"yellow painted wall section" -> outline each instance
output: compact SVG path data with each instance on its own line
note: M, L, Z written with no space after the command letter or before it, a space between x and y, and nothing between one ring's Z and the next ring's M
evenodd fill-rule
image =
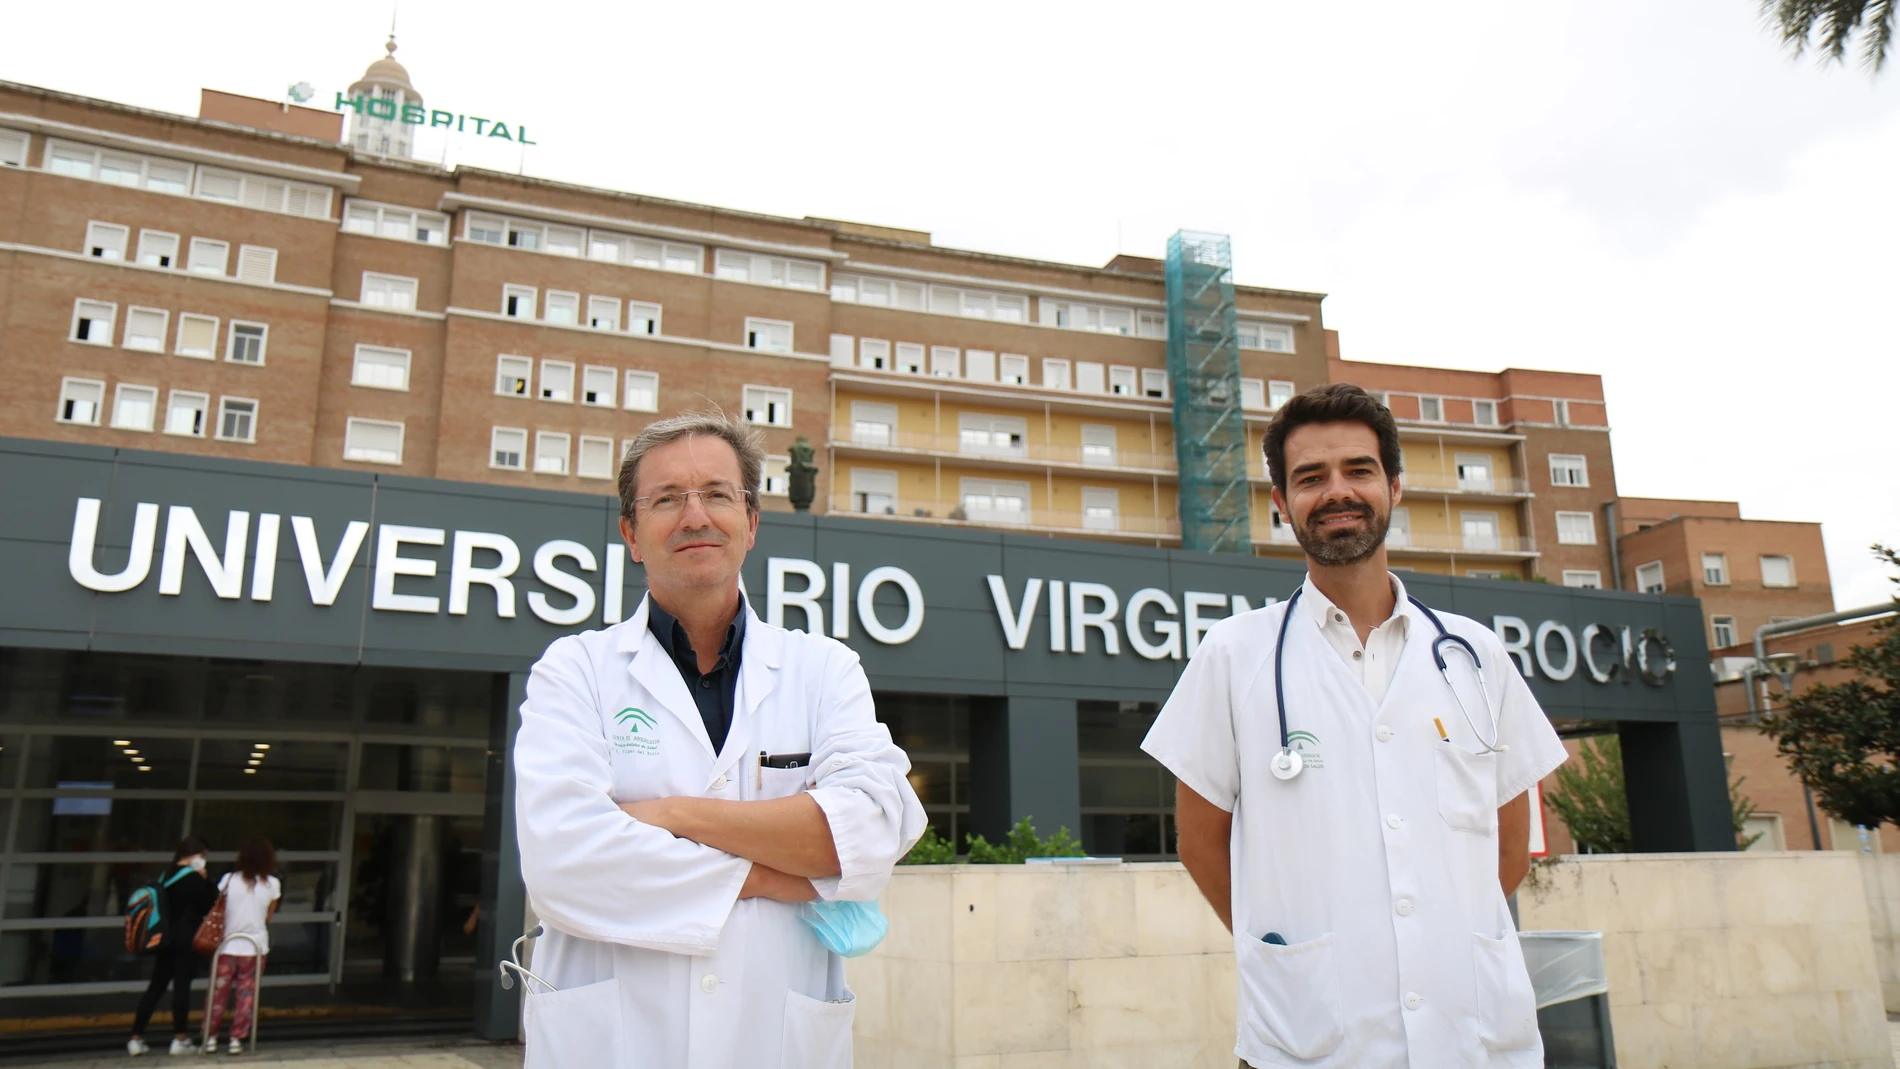
M1521 478L1523 473L1516 470L1515 450L1508 447L1496 447L1452 442L1424 441L1415 440L1402 441L1402 467L1407 476L1427 476L1424 485L1442 486L1455 483L1460 457L1481 457L1488 461L1493 479Z

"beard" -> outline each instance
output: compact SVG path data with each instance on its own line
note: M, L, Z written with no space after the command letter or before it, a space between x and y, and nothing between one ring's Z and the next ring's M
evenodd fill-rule
M1306 554L1320 565L1339 566L1355 564L1367 559L1383 544L1388 532L1390 520L1390 510L1381 512L1364 503L1344 502L1317 509L1307 517L1306 525L1293 527L1296 540ZM1358 528L1327 532L1319 526L1326 520L1339 515L1355 515L1362 518L1363 524Z

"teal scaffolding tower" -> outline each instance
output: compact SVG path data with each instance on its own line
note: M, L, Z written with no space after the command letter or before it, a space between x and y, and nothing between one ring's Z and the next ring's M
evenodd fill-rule
M1236 316L1230 240L1224 235L1179 231L1168 240L1166 266L1168 313L1167 361L1172 390L1175 443L1179 480L1178 506L1183 548L1194 551L1252 553L1246 435L1242 416Z

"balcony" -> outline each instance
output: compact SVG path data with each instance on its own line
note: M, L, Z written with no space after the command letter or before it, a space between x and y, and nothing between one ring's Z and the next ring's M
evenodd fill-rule
M1484 497L1531 497L1528 481L1522 477L1491 475L1481 478L1466 478L1454 474L1420 473L1407 471L1402 476L1402 485L1405 492Z
M1475 534L1467 535L1440 533L1413 533L1400 529L1393 529L1388 532L1386 543L1388 551L1395 555L1436 555L1522 557L1538 555L1533 541L1530 537ZM1274 529L1268 537L1254 536L1253 545L1297 548L1297 541L1290 527L1282 526Z
M1118 510L1094 509L1071 511L1011 507L1012 502L996 499L966 502L949 502L902 499L882 510L862 511L855 502L858 495L834 492L830 500L830 514L955 527L975 527L1036 533L1120 537L1144 541L1172 540L1179 537L1179 523L1175 516L1132 515Z
M1151 474L1174 475L1173 454L1104 446L1036 444L1002 434L971 431L955 434L935 434L894 430L884 424L861 422L850 424L850 437L830 440L830 448L849 454L904 455L1018 465L1047 466Z

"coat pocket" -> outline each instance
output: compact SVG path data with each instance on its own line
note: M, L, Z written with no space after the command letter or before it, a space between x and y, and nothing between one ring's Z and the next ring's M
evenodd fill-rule
M1531 1048L1539 1039L1534 994L1518 942L1508 931L1503 938L1495 939L1473 933L1473 945L1480 1038L1488 1051L1511 1051Z
M1333 934L1329 934L1292 946L1269 944L1247 934L1236 939L1237 964L1240 978L1240 1026L1244 1048L1258 1046L1280 1050L1301 1059L1321 1058L1334 1052L1342 1042L1343 1035Z
M1433 746L1436 756L1436 790L1439 810L1443 819L1449 826L1463 831L1488 835L1494 830L1497 806L1497 755L1493 753L1474 753L1452 743L1439 742Z
M783 1069L850 1069L852 1062L852 1027L855 1010L855 997L847 988L844 999L835 1001L818 1000L795 992L787 992L780 1064Z
M524 1069L572 1069L584 1066L608 1069L619 1064L626 1055L621 1034L622 1010L617 979L610 979L575 988L556 991L536 991L526 994L524 1010Z

